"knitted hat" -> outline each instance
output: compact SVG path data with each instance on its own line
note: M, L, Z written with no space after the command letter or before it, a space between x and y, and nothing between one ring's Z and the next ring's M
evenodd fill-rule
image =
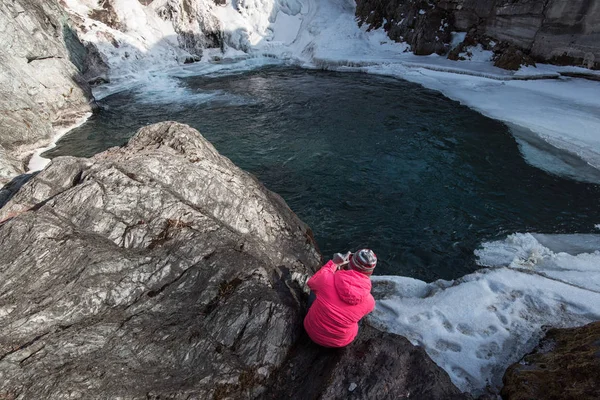
M357 251L357 252L350 256L349 264L350 268L357 271L369 276L372 274L377 262L377 258L375 254L372 250L368 249L362 249Z

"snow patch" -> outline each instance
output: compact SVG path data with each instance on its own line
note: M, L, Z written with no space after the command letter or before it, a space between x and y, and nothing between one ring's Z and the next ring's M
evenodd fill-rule
M56 133L52 140L51 144L46 147L38 149L34 152L28 164L27 168L27 172L29 173L41 170L50 163L51 160L43 157L42 158L41 154L55 147L58 140L67 133L71 130L76 128L84 124L92 115L92 113L86 113L81 117L74 122L74 124L56 131Z
M600 319L600 235L548 235L514 234L504 240L486 243L476 252L480 265L490 267L453 281L441 280L429 283L405 277L373 277L375 297L379 299L370 321L381 329L405 336L414 344L423 346L435 362L447 371L454 383L462 390L478 395L490 390L495 393L501 386L505 369L535 347L542 335L545 327L575 327Z

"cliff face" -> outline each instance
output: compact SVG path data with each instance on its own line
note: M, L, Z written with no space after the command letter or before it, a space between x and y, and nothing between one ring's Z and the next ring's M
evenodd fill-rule
M86 51L70 29L64 13L55 1L12 0L0 2L0 87L0 185L24 170L23 160L33 148L45 146L50 140L56 128L70 124L87 112L91 111L90 99L91 95L90 89L80 76L85 67Z
M418 398L464 398L443 370L435 365L421 348L413 347L406 339L364 326L359 339L350 348L329 351L310 343L302 329L306 297L303 281L321 264L309 228L296 217L283 200L221 155L193 128L168 121L142 128L124 148L114 148L87 160L61 156L20 188L0 210L0 389L0 398L132 398L208 399L239 398L399 398L407 393Z
M357 13L360 23L366 23L375 28L384 27L392 40L407 40L415 54L443 53L449 50L449 31L463 31L476 38L485 37L504 44L494 49L498 54L512 45L522 50L536 61L570 65L579 65L589 68L600 68L600 0L518 0L514 1L500 0L442 0L434 2L401 0L392 0L380 2L375 0L357 0Z
M62 5L72 21L78 35L87 47L94 49L99 61L109 67L97 76L86 77L92 83L103 83L111 79L111 72L117 71L121 75L131 74L135 75L141 70L166 68L176 65L200 60L206 48L222 48L223 42L224 28L219 20L213 15L218 6L212 1L182 0L156 0L152 1L124 0L81 1L77 0L62 0Z

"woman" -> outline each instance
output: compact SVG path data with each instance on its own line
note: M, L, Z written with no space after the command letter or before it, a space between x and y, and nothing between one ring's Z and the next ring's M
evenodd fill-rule
M344 255L338 253L313 276L308 280L308 285L316 298L313 303L309 305L309 310L304 322L305 329L312 340L319 345L326 347L343 347L351 343L358 333L358 322L374 309L375 303L374 299L370 292L371 288L370 277L377 263L377 256L370 249L362 249L353 254L349 252Z

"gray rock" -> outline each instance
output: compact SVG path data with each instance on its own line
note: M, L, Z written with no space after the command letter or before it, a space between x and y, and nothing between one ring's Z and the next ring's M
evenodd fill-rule
M352 394L355 398L374 398L411 391L411 396L461 396L445 374L423 352L402 338L365 327L355 345L335 352L311 344L302 328L306 297L304 281L321 263L309 228L301 222L279 197L221 155L194 129L171 121L143 127L124 148L113 148L90 159L60 157L21 186L0 212L0 398L30 399L95 398L271 398L299 387L285 378L293 371L292 378L310 385L303 392L324 398L346 398L351 381L357 385ZM324 381L319 371L332 378Z
M0 143L0 185L11 180L14 177L24 172L24 167L23 163L16 159L7 152L4 147Z
M15 175L23 172L22 164L17 166L15 160L20 164L35 148L47 145L50 141L56 128L68 125L91 109L90 101L92 97L88 85L80 78L80 72L71 61L71 54L68 48L76 38L69 34L69 28L64 13L55 1L16 0L0 2L0 95L0 145L4 150L0 151L0 186Z
M415 54L429 54L449 50L441 45L449 43L450 37L445 34L454 31L466 31L475 30L479 36L504 42L503 48L515 47L537 61L568 65L577 65L596 69L600 68L600 9L596 1L579 0L568 2L561 0L442 0L436 2L393 0L380 1L372 0L356 0L357 6L356 13L360 23L366 23L372 28L383 27L392 39L405 41L410 44ZM444 29L441 24L435 24L436 18L449 25ZM420 16L416 14L421 10L427 13Z
M256 387L281 363L301 329L300 285L294 281L312 271L320 262L306 226L288 208L281 199L223 157L192 128L174 123L162 123L142 129L126 147L112 149L88 160L65 157L55 159L46 169L26 183L2 210L2 218L10 218L0 226L0 392L23 398L93 397L99 391L108 397L124 396L134 398L167 394L175 398L191 396L206 398L222 392L239 395ZM260 369L263 374L245 382Z

